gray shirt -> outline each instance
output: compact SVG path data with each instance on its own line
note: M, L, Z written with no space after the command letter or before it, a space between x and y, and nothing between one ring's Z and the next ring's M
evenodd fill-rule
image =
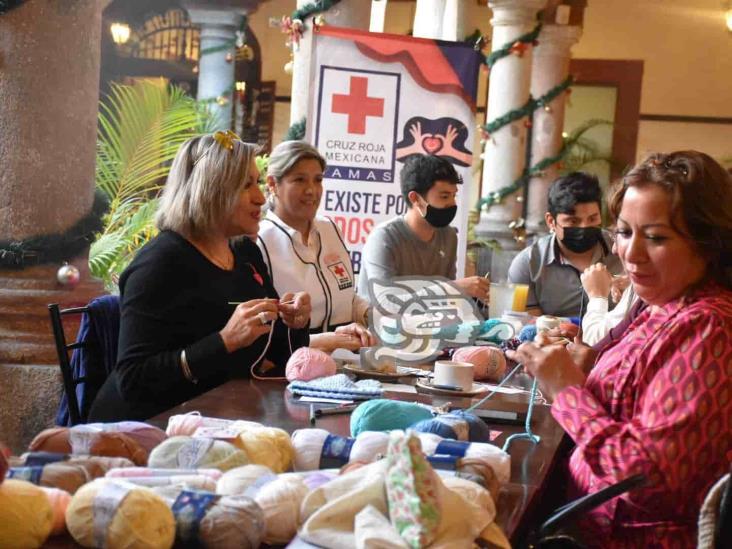
M372 278L390 280L395 277L415 275L422 276L442 276L452 280L456 274L457 235L454 227L437 228L431 241L425 242L418 238L409 227L403 217L400 216L377 226L370 234L363 249L358 284L358 295L369 300L368 281Z
M553 233L540 238L531 246L521 251L514 259L509 269L508 278L509 282L526 284L530 285L526 308L539 307L544 314L567 317L580 315L580 309L586 311L588 299L583 291L579 271L565 260L560 252L556 237ZM621 274L623 269L619 258L610 252L612 243L609 233L603 230L603 241L595 247L592 263L600 262L605 264L612 275Z

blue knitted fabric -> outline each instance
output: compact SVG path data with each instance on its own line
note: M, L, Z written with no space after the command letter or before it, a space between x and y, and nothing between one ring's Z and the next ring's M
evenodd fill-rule
M290 392L295 395L328 398L354 400L367 400L380 397L384 393L381 384L378 380L363 380L356 382L352 381L346 374L337 374L336 375L320 378L309 381L294 381L287 386Z
M366 431L388 431L396 429L405 429L420 421L432 418L432 412L426 408L414 403L383 399L378 399L360 404L352 413L350 422L351 434L354 438L360 433Z

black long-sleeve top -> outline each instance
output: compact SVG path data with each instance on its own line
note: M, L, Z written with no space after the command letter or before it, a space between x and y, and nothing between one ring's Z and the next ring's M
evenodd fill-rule
M111 421L145 419L192 398L234 377L249 377L252 363L260 356L267 342L268 334L262 336L249 346L229 354L219 333L229 320L235 308L230 302L242 302L259 298L278 298L257 245L245 238L232 245L235 261L233 270L228 271L218 268L206 258L187 240L173 231L163 231L141 250L120 278L121 314L118 357L116 367L98 394L90 412L89 421ZM276 365L267 375L282 375L291 350L309 344L308 330L290 330L278 319L266 357ZM183 348L192 374L199 381L195 384L185 378L179 361Z

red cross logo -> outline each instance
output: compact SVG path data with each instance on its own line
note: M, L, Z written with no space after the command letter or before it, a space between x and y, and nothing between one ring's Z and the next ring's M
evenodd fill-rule
M345 275L346 273L342 266L340 264L336 266L335 266L333 270L335 274L339 277L341 277Z
M348 115L348 134L366 134L366 120L368 116L377 117L383 117L384 105L384 98L369 97L367 94L368 82L368 78L351 76L349 95L337 94L333 94L332 107L332 112L342 114Z

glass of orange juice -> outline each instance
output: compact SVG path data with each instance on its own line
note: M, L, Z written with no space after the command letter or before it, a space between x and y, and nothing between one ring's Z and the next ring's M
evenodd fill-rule
M514 290L513 297L512 311L522 312L526 311L527 302L529 287L527 284L512 284Z

